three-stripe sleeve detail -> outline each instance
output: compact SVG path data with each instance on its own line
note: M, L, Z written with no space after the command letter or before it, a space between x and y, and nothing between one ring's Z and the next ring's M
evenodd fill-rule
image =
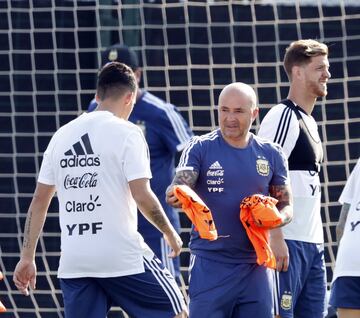
M276 132L275 136L273 141L283 147L288 133L292 114L292 110L288 107L285 107L285 108L282 113L280 119Z

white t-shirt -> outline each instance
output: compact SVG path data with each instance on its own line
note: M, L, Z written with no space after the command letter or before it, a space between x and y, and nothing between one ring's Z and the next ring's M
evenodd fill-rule
M118 118L108 111L97 111L90 113L85 113L61 128L54 134L45 152L38 179L40 183L56 186L59 203L59 209L61 233L61 253L58 277L63 278L94 277L111 277L129 275L144 272L143 255L152 253L144 242L142 237L137 231L137 208L129 187L128 182L140 178L151 178L148 149L142 132L136 125Z
M320 179L318 173L302 170L290 170L289 173L293 196L294 210L293 218L291 222L282 228L285 239L295 240L313 243L324 243L321 215L321 188ZM284 104L278 104L270 109L262 121L258 134L261 137L276 142L281 145L286 156L289 158L294 148L299 137L300 131L299 122L294 111L288 110ZM313 117L306 114L300 110L300 113L312 137L316 140L320 140L317 125ZM278 137L281 133L281 138Z
M346 203L350 204L350 209L346 221L343 235L340 241L336 261L336 263L333 275L333 282L337 277L344 276L360 276L360 256L359 252L360 232L360 159L358 159L357 163L352 172L347 182L339 199L340 204Z

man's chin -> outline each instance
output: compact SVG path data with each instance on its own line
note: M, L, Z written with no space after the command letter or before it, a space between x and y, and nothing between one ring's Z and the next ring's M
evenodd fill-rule
M327 96L328 92L326 88L325 90L320 90L317 92L317 96L319 97L323 97Z

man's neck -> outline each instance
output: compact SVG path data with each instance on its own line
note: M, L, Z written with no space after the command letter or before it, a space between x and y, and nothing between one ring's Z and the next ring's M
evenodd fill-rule
M123 119L128 120L128 113L122 108L124 107L116 107L114 104L106 102L104 103L100 103L98 106L96 110L99 111L107 111L111 113L117 117Z
M294 102L294 103L300 107L310 116L314 108L316 102L316 98L307 94L304 92L297 91L291 88L287 97L287 98Z
M235 148L246 148L248 145L252 137L252 133L248 132L246 136L243 138L233 139L235 138L229 138L225 136L224 135L220 130L222 136L226 143Z

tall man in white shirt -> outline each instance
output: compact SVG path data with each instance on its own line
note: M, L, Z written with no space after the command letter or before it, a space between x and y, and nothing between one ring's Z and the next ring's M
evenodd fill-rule
M263 120L258 135L280 144L288 158L290 178L294 199L294 213L292 222L282 228L271 231L271 246L277 257L278 291L278 302L275 308L276 315L285 318L321 318L326 316L326 276L324 258L324 242L320 210L321 206L321 189L319 176L320 166L323 159L323 151L315 120L311 115L318 97L327 96L327 82L330 77L328 55L328 47L324 44L314 40L300 40L292 43L286 50L284 61L284 67L290 81L290 87L287 99L272 107Z
M173 251L171 256L175 257L180 253L182 241L166 216L161 205L149 186L151 175L148 148L141 129L127 120L134 105L137 88L137 80L132 70L124 64L114 62L104 66L99 74L96 98L99 105L98 109L91 113L85 113L61 128L54 134L44 154L37 185L28 213L25 227L23 247L20 260L14 272L14 283L25 296L29 294L28 287L35 288L36 278L35 251L51 200L56 190L59 202L59 215L61 231L61 254L58 273L64 298L65 315L69 318L104 318L111 305L121 306L131 317L185 317L186 307L181 293L174 279L145 243L142 237L137 230L137 207L152 224L160 231Z

